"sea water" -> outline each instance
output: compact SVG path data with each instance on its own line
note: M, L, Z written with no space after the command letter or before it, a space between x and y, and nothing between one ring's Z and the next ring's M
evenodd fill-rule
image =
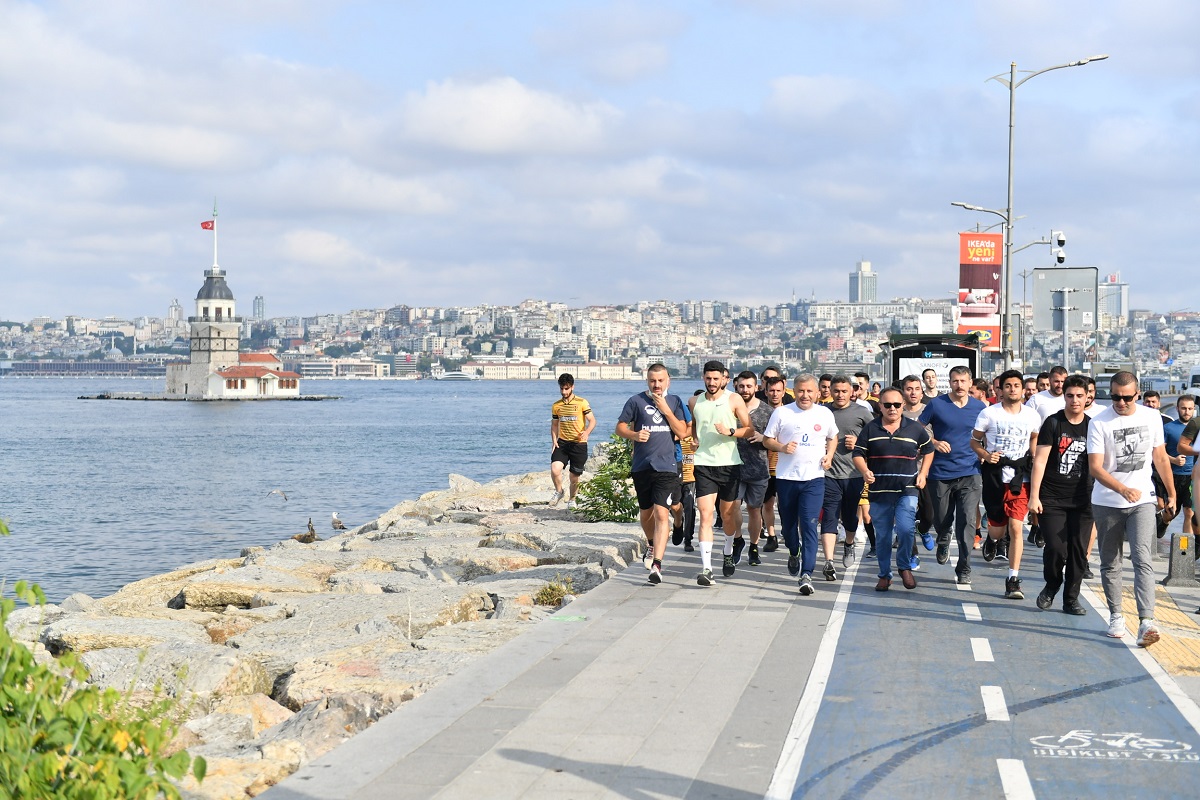
M0 517L7 521L12 535L0 541L0 580L36 580L53 602L77 591L96 597L111 594L126 583L205 559L237 557L243 547L269 544L305 531L310 517L320 536L331 536L331 511L352 527L375 518L399 502L446 486L449 472L484 482L502 475L548 469L550 406L560 395L553 381L303 381L302 394L338 395L342 399L314 402L151 402L77 399L106 392L161 392L160 381L110 379L4 379L0 380ZM645 386L635 381L580 382L575 389L593 405L599 423L591 442L606 441L625 400ZM686 397L700 383L678 381L671 390Z

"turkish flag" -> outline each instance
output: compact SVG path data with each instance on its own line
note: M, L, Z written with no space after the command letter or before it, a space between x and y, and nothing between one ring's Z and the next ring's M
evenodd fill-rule
M215 230L215 221L205 221L201 223L202 229L209 230Z

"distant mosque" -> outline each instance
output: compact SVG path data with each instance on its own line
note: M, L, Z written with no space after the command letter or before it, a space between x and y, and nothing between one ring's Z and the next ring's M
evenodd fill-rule
M205 280L196 297L196 315L188 318L190 330L190 359L188 363L171 364L167 366L166 395L167 399L217 400L293 399L299 397L299 374L285 369L279 358L272 353L239 353L242 318L237 316L234 296L217 261L216 210L214 206L213 221L202 223L202 227L214 233L214 264L204 272Z

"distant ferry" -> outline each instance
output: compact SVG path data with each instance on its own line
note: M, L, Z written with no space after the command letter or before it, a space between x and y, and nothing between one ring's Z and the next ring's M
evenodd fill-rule
M473 374L469 374L459 370L447 371L439 373L435 373L433 376L435 380L448 381L463 381L478 380L480 376Z

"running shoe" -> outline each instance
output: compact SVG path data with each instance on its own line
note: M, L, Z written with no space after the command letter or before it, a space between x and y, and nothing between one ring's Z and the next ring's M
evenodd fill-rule
M1019 577L1014 576L1006 579L1004 599L1023 600L1024 598Z
M701 586L712 586L714 582L713 572L709 569L704 569L697 577L697 584Z
M1136 644L1140 647L1147 647L1155 643L1159 640L1159 632L1155 624L1153 619L1143 619L1139 627Z
M963 585L970 586L972 581L970 571L960 572L962 573L956 571L956 583L959 585Z
M643 563L647 570L651 568L654 556L652 544L647 543L646 548L643 554Z
M748 561L748 566L758 566L762 564L757 545L751 544L749 548Z
M997 541L996 550L996 557L1008 561L1009 545L1007 535L1005 537Z
M794 577L800 573L800 559L798 554L793 554L789 556L787 563L787 568L790 575Z
M682 525L673 526L672 537L672 544L675 546L679 546L684 541L684 529Z
M552 507L556 507L562 500L564 496L564 491L560 490L556 490L553 494L549 504Z
M691 537L688 537L684 543L684 548L685 552L694 552L695 548Z
M650 571L648 578L649 584L659 584L662 579L660 565L652 565Z
M763 548L763 552L773 552L777 550L779 546L779 542L777 537L774 533L770 535L766 536Z
M936 544L935 538L932 533L927 532L921 535L923 547L928 551L934 551Z
M1087 614L1086 609L1077 601L1064 603L1063 612L1071 615L1082 616Z
M846 543L844 547L842 562L844 568L848 568L856 561L856 545L853 543Z
M874 559L877 557L876 550L874 546L870 546L865 554L864 559Z
M948 563L950 550L950 545L948 540L937 543L936 558L938 564L944 564Z
M1107 636L1111 638L1122 638L1126 632L1126 627L1123 615L1119 612L1111 612L1109 623L1107 630Z
M983 529L978 529L975 535L973 549L979 550L981 546L983 541L984 535Z
M815 590L812 581L811 576L806 573L799 579L799 591L801 595L807 596L813 594Z
M823 571L823 575L826 581L835 581L837 578L837 574L833 563L831 560L826 562Z
M566 507L568 511L573 511L578 509L578 504L576 498L571 498L568 502Z
M1039 530L1039 526L1034 525L1030 527L1029 533L1027 537L1027 542L1031 545L1037 546L1036 544Z
M732 576L735 572L736 569L734 559L732 555L725 555L723 558L723 563L722 568L723 576L727 578Z
M921 562L919 556L913 555L911 558L912 565L911 570L914 571L919 571Z
M721 514L717 513L712 527L716 530L723 530L723 520Z
M991 562L996 558L997 552L997 541L989 536L984 537L982 545L982 556L985 562Z
M1094 575L1089 565L1086 566L1082 576L1084 580L1090 580L1094 579Z
M746 543L744 537L738 536L734 538L733 547L732 562L735 566L741 564L742 553Z
M1038 608L1042 610L1047 610L1053 605L1054 596L1043 589L1038 595L1035 601Z

